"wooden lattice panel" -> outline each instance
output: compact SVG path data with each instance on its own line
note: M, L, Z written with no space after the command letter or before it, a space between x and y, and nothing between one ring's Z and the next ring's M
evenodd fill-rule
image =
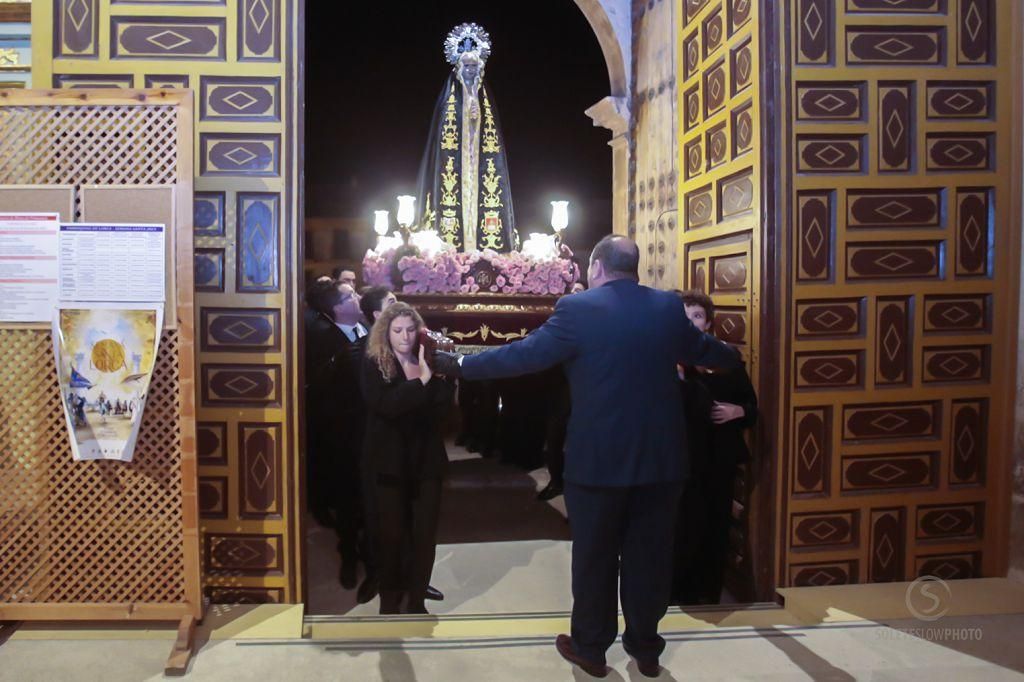
M3 567L0 571L0 601L12 604L185 603L185 546L182 535L181 436L178 364L178 333L170 330L163 335L132 464L110 461L73 462L63 415L50 332L37 330L1 329L0 338L0 455L0 533Z
M0 548L0 619L172 619L201 616L195 451L192 265L192 246L182 205L191 202L191 95L143 90L123 95L85 89L73 95L46 91L0 91L0 184L39 188L71 186L80 200L84 185L97 190L114 186L126 192L125 220L133 220L132 189L152 202L152 187L173 188L160 194L172 234L168 275L175 283L165 304L165 316L177 322L176 329L164 330L132 462L73 461L49 330L30 325L4 325L0 330Z
M118 185L161 185L174 183L177 169L177 108L173 106L127 106L31 107L9 106L0 108L0 184L21 185L69 184Z

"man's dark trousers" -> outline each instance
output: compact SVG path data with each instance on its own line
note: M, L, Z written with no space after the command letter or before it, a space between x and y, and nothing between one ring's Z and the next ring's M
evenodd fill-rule
M571 635L578 654L593 662L605 664L605 652L615 640L618 628L617 592L621 601L627 626L622 643L628 654L641 661L656 661L664 649L665 641L657 632L658 623L668 610L671 589L674 528L677 507L683 486L683 482L619 487L578 485L566 480L564 493L570 522L572 543L572 581L573 603Z

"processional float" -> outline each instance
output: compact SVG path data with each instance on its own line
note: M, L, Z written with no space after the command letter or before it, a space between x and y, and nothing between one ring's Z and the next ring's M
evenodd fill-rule
M439 95L419 173L418 196L399 196L398 230L391 232L387 211L377 211L374 224L379 243L363 259L364 281L371 285L387 285L420 310L429 325L455 340L464 353L521 339L550 316L557 297L569 292L581 274L560 234L568 224L568 202L553 202L552 234L532 234L523 242L516 227L506 151L496 104L485 82L485 67L493 46L486 30L472 22L453 28L444 42L444 54L452 68Z

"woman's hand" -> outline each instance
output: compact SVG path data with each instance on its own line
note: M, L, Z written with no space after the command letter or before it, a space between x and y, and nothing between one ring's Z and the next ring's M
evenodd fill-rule
M744 417L744 410L741 406L729 403L714 401L711 412L711 419L714 424L723 424Z
M429 382L433 375L433 373L426 359L424 345L420 343L419 350L420 381L425 385Z

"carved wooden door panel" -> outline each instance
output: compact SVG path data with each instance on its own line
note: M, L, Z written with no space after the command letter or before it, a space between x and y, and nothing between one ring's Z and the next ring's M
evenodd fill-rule
M716 303L715 330L718 336L740 348L756 390L761 390L759 353L761 326L759 296L762 273L762 166L764 158L760 130L761 111L760 4L751 0L679 0L678 17L677 71L679 83L680 229L678 246L681 253L679 287L700 289L711 295ZM768 556L770 515L761 512L771 485L756 489L754 477L745 466L737 489L727 586L740 599L754 599L755 556Z
M633 85L630 176L631 198L628 234L637 241L640 251L639 275L643 284L659 288L674 288L678 281L678 253L675 248L678 220L676 183L678 157L676 76L675 71L677 47L673 28L677 9L673 0L632 0L633 33Z
M779 397L784 424L780 434L779 584L797 586L907 580L929 573L946 579L994 575L1003 569L1008 492L1004 483L1012 410L1011 375L1014 335L1016 217L1010 214L1011 2L977 0L791 0L783 18L783 120L785 209L783 276L777 287L784 320Z

